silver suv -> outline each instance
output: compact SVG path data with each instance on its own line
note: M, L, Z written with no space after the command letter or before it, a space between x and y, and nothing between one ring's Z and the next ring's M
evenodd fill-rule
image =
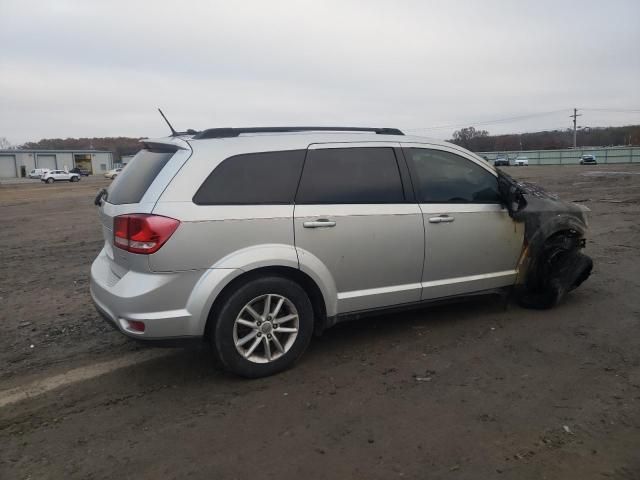
M306 349L313 335L340 321L384 309L415 307L426 303L480 293L514 290L523 305L541 308L552 306L589 276L592 261L581 253L586 229L585 207L564 203L536 187L519 184L471 152L451 144L405 135L395 129L292 127L281 128L213 129L143 142L143 148L116 179L96 197L105 243L91 269L91 294L99 312L123 334L142 340L176 343L191 339L207 339L223 367L242 376L257 377L273 374L293 364Z

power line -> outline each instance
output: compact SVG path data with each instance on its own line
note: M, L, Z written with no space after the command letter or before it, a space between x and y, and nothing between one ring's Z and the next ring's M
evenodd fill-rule
M507 133L491 134L491 136L501 136L518 135L535 134L545 132L557 132L555 131L564 132L571 131L571 129L565 125L562 125L554 127L537 128L534 132L530 129L522 130L511 131Z
M570 109L557 110L516 116L476 122L468 122L428 127L408 128L402 129L408 131L426 131L447 129L468 127L471 126L480 126L493 125L532 118L540 117L559 113L570 112ZM582 108L579 110L608 112L621 113L640 113L640 109L618 109L596 108Z
M487 120L478 122L469 122L431 127L409 128L404 130L410 131L427 130L434 130L473 126L477 126L490 125L531 118L544 116L552 114L567 112L570 109L561 109L563 110L558 110L517 116L491 120Z
M616 113L640 113L640 109L617 109L597 108L582 108L582 110L593 111L615 112Z

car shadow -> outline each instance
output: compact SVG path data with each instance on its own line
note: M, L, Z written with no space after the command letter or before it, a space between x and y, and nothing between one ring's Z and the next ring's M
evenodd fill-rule
M174 382L182 386L212 384L231 388L254 389L247 385L260 386L280 377L304 375L321 365L325 367L327 358L334 358L345 352L364 351L382 342L402 342L407 335L413 335L416 328L423 328L432 333L446 334L449 329L471 327L480 319L495 321L496 315L503 315L505 311L504 298L494 295L474 297L461 303L427 306L418 309L366 317L341 323L325 331L321 336L313 338L309 347L298 364L291 369L275 377L250 381L224 371L215 363L209 346L205 343L197 347L169 349L166 356L129 367L127 372L114 372L113 375L122 375L129 382L159 383ZM517 309L517 306L509 306L509 309Z
M379 315L338 324L319 337L314 337L308 350L294 367L275 376L260 379L248 380L226 372L214 364L212 352L207 344L189 348L166 349L165 355L113 371L92 379L69 385L26 401L24 406L16 409L11 416L19 415L23 408L40 410L44 414L50 407L52 401L64 410L64 405L78 409L78 402L96 406L127 403L152 395L160 403L183 402L191 405L208 404L215 398L225 403L238 396L251 394L264 390L285 392L315 382L321 377L326 379L353 374L352 368L367 360L374 364L377 355L384 354L392 344L399 346L398 352L403 355L430 344L438 348L438 344L453 341L461 336L469 334L476 336L481 332L508 319L519 307L512 305L505 307L504 299L498 296L478 296L461 303L425 307L415 310ZM62 405L56 398L65 398Z

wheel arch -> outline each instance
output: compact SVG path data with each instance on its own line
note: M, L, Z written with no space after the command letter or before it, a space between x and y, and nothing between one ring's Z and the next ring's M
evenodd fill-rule
M326 300L320 288L317 284L310 276L298 269L288 266L274 265L260 267L244 272L229 281L215 298L208 312L204 332L205 338L208 338L211 329L215 323L218 312L231 293L241 286L255 279L271 275L280 276L294 281L300 285L308 295L311 302L314 314L314 331L318 334L322 332L326 325L327 314L326 305Z
M565 218L564 221L555 222L540 231L535 239L535 243L529 243L527 255L528 257L526 266L523 270L521 278L521 282L526 285L536 284L540 279L540 267L549 253L548 249L555 244L560 248L570 250L574 249L578 250L584 246L584 237L586 230L584 225L572 219L567 222Z

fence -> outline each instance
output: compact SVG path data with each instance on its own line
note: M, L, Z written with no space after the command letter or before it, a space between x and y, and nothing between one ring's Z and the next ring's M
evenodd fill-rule
M608 164L609 163L640 163L640 147L598 147L594 148L585 148L550 150L508 151L496 152L479 152L478 155L485 157L488 161L493 161L498 155L502 156L507 155L512 162L516 157L527 157L529 165L543 165L560 164L562 165L579 164L582 155L594 155L598 163Z

